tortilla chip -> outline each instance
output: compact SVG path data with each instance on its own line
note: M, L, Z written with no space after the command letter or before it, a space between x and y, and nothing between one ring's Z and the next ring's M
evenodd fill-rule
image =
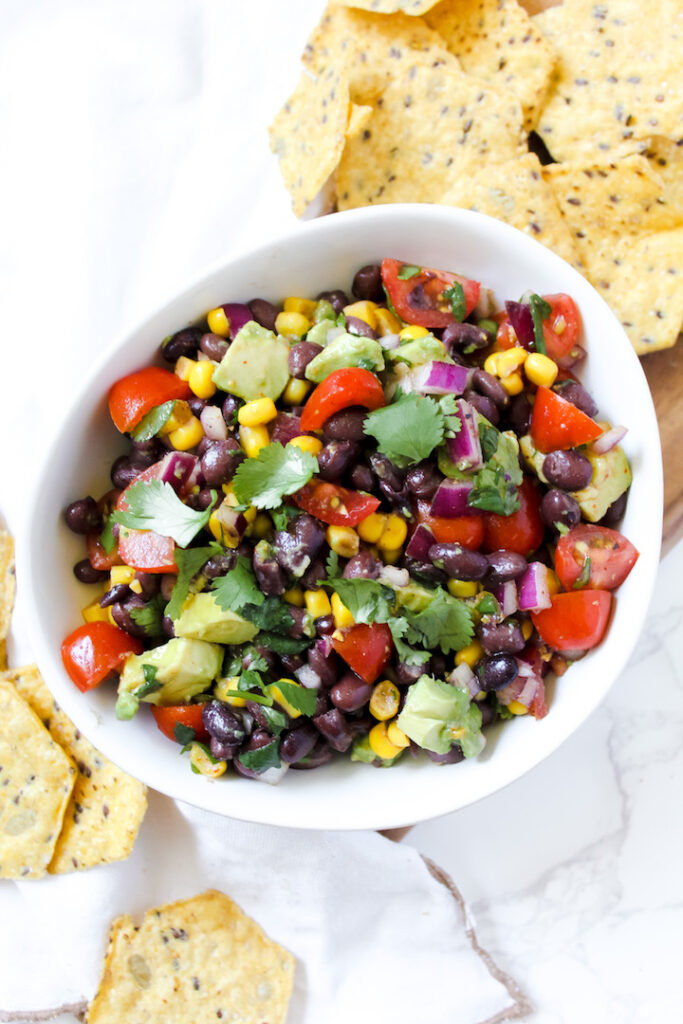
M534 154L528 153L520 157L495 165L487 165L471 177L464 176L443 198L442 203L474 210L490 215L515 227L541 242L577 268L583 268L569 228L562 215L556 198L550 185L543 179L541 163Z
M441 37L422 21L399 12L390 15L378 14L330 4L308 41L302 59L314 74L325 75L331 68L343 70L348 80L352 99L359 103L374 102L393 78L401 76L407 67L422 62L428 63L441 62L450 67L458 67L456 59L448 52Z
M346 135L347 140L360 134L365 129L372 114L373 110L371 106L352 104L351 105L348 125Z
M380 98L366 128L361 135L347 142L337 174L338 207L344 209L377 203L408 202L439 202L463 175L472 174L487 160L493 163L512 158L525 150L520 108L516 99L504 96L494 88L460 72L441 66L429 67L419 64L408 68L400 79L391 83Z
M530 131L535 127L547 95L556 58L552 48L524 9L514 0L443 0L426 15L425 21L442 36L450 52L458 58L464 71L471 73L503 90L509 91L518 98L522 108L525 128Z
M408 15L419 16L434 7L438 0L339 0L340 5L357 8L376 13L388 14L403 12Z
M2 659L6 665L5 640L9 632L11 616L14 604L16 584L15 571L14 542L11 533L0 527L0 641L2 645Z
M647 139L643 153L650 165L656 172L663 183L666 201L678 211L683 219L683 145L678 144L667 138L658 136Z
M292 990L295 962L291 954L267 937L260 927L224 894L211 889L203 894L147 911L140 926L135 926L129 914L114 920L100 984L86 1016L87 1024L131 1024L135 1021L162 1021L166 1024L216 1024L216 1020L237 1021L241 1024L284 1024Z
M295 91L276 117L269 130L272 150L277 154L283 179L291 196L294 211L299 217L321 189L338 164L344 145L350 113L349 89L346 80L331 68L316 79L304 72Z
M75 762L78 771L72 795L48 870L52 875L125 859L130 855L147 807L146 787L119 769L92 746L55 702L35 664L4 673L1 678L14 686L20 695L40 718L52 737Z
M562 6L550 8L535 17L534 21L560 56L556 75L547 104L541 115L537 131L556 160L614 159L618 156L639 150L643 139L655 133L677 140L683 132L683 107L680 84L680 63L683 44L683 7L679 0L663 0L655 5L636 0L564 0Z
M71 760L51 737L38 718L9 682L0 680L0 803L0 878L34 878L43 876L52 857L76 776L76 770Z

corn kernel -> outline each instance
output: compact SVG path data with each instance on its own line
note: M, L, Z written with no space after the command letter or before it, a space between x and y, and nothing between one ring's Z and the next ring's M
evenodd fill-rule
M384 531L387 524L388 516L377 513L372 513L358 523L357 527L357 531L361 539L368 543L374 544L378 542Z
M562 314L558 314L552 326L554 331L558 336L563 334L567 327L567 322Z
M516 346L499 353L497 357L497 374L500 378L504 378L518 370L525 362L528 356L527 351L520 346Z
M174 369L175 375L185 382L189 381L189 378L192 368L197 365L196 361L184 356L180 356L176 362Z
M216 334L222 337L228 337L230 332L230 327L228 318L222 305L210 311L207 315L207 321L209 329L212 333Z
M370 326L374 330L377 322L376 317L376 304L368 300L361 300L344 307L343 311L346 316L352 316L362 320Z
M290 378L281 398L285 404L293 406L299 405L303 403L312 385L310 381L294 378Z
M269 422L277 416L277 410L275 404L270 397L265 397L248 402L241 406L238 412L238 423L243 426L252 427L262 425Z
M519 394L523 390L524 386L523 380L521 376L518 372L514 372L502 378L501 379L501 384L510 397Z
M255 537L260 540L269 537L272 531L272 522L269 516L263 512L258 512L254 519L251 530L251 536Z
M550 596L553 596L560 592L561 587L559 578L555 572L551 568L546 568L547 579L547 583Z
M306 590L304 593L304 601L306 609L309 614L313 618L330 615L332 611L330 600L327 594L323 589L317 590Z
M369 705L370 713L376 718L381 721L385 721L394 717L398 711L400 699L400 695L397 686L392 682L388 680L383 680L374 686Z
M390 760L397 756L403 748L395 745L388 739L386 722L380 720L370 731L368 735L368 742L371 749L376 756L384 760Z
M347 607L343 603L340 597L337 593L333 593L330 600L332 612L336 628L341 629L355 625L355 619Z
M162 436L169 434L183 426L192 418L192 412L188 403L184 400L175 400L171 414L159 432Z
M189 385L194 394L201 399L207 399L213 396L217 390L213 379L213 373L216 368L212 361L206 360L196 363L190 370L188 381Z
M311 321L305 316L297 312L281 312L276 316L275 326L276 332L280 335L287 338L298 340L305 335L311 326Z
M286 711L290 718L296 718L301 716L302 712L293 706L284 696L277 682L284 682L303 689L297 681L288 678L284 678L271 684L267 688L268 692L277 704L278 704Z
M526 618L522 620L521 625L522 634L525 641L529 640L533 633L533 625L530 619Z
M400 332L402 324L398 319L390 310L381 307L377 307L374 312L377 325L375 329L380 336L385 336L389 334L396 334Z
M286 602L297 607L304 607L304 592L299 586L288 590L283 593L283 597Z
M447 588L450 594L457 598L467 598L475 596L479 590L479 584L476 582L463 581L454 579L449 579L447 583Z
M475 640L472 643L458 651L455 656L455 662L456 666L465 663L472 669L484 654L483 648L479 641Z
M316 457L323 447L322 441L316 437L308 435L300 435L290 440L288 444L299 448L300 450L308 452Z
M512 714L517 715L523 715L527 714L529 710L527 706L515 700L513 700L507 705L508 709Z
M380 556L386 565L395 565L400 559L403 552L403 547L391 549L383 549L381 556Z
M171 445L177 450L182 451L186 451L197 446L204 436L204 432L200 421L195 416L191 416L187 423L168 434Z
M135 579L129 584L130 588L133 593L138 595L138 596L142 594L142 585L140 580Z
M556 363L546 355L539 353L530 353L524 365L524 371L527 378L530 382L540 386L544 386L550 388L557 378L558 372L558 367Z
M100 608L99 599L93 602L82 609L82 617L86 623L101 622L111 622L110 608Z
M214 687L214 696L219 700L235 707L245 707L246 703L246 698L237 697L229 695L227 691L233 691L238 689L240 676L233 677L225 677L217 681Z
M316 309L317 302L305 298L297 297L289 297L284 300L283 308L286 313L297 313L302 315L312 322Z
M357 554L359 550L359 536L351 527L331 525L327 527L326 536L327 541L332 550L341 557L350 558Z
M395 746L402 749L408 747L410 743L409 737L399 727L395 719L387 723L387 739Z
M230 501L227 497L218 508L212 512L208 522L209 529L215 539L229 548L236 548L242 540L242 532L236 528L236 516Z
M110 573L111 587L123 584L128 585L134 579L136 570L132 567L127 565L119 565L111 567Z
M203 744L196 742L192 742L190 750L190 761L192 770L199 774L212 778L217 778L224 774L227 768L227 762L224 760L216 760L207 751Z
M248 458L255 458L261 449L270 443L270 438L267 428L263 425L256 426L241 426L239 433L240 444Z
M407 534L407 523L403 518L397 515L392 514L387 517L387 522L384 530L377 543L379 548L383 551L392 551L400 548L405 541Z
M484 370L492 376L498 376L498 358L501 353L499 352L492 352L486 359L484 363Z
M417 325L410 325L401 329L399 333L399 337L402 342L416 340L426 336L430 333L425 327Z

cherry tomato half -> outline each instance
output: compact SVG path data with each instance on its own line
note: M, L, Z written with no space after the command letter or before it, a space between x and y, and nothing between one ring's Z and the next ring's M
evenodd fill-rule
M380 500L372 495L354 491L331 483L316 480L307 484L292 496L295 503L302 509L323 522L332 525L355 526L379 507Z
M470 314L479 300L480 286L478 282L453 273L426 267L417 268L398 260L386 258L382 261L381 270L383 283L395 312L407 323L432 328L439 328L455 322L450 299L445 293L456 282L461 285L465 300L465 311L461 319Z
M373 410L384 406L386 401L381 384L376 376L368 370L355 367L340 369L332 372L311 394L303 410L300 423L302 431L309 431L319 429L330 416L350 406L361 406Z
M385 624L375 623L371 625L359 624L344 630L342 638L333 640L333 646L349 667L367 683L372 684L377 678L390 657L393 649L393 641L389 627Z
M417 522L425 524L431 530L437 543L456 543L473 550L480 550L484 537L484 521L481 515L476 513L450 518L434 516L430 514L428 502L418 501L416 516Z
M538 450L545 453L556 450L572 448L593 441L603 433L602 428L593 420L574 405L546 387L538 386L530 423L530 433Z
M174 557L176 545L172 538L160 535L152 531L145 531L119 526L118 553L124 563L138 570L151 573L178 572ZM159 478L159 462L140 474L128 487L131 487L141 482L146 483ZM128 488L118 497L117 506L118 510L127 510L128 506L126 499Z
M97 686L129 655L142 653L143 647L140 641L110 623L100 621L82 625L65 638L61 646L61 656L64 667L70 677L80 691L84 692Z
M118 430L123 433L131 431L151 409L173 399L186 399L192 395L189 385L171 372L162 368L151 366L118 380L110 389L108 402L111 417Z
M175 726L179 724L194 730L196 739L202 742L208 742L209 735L203 723L201 703L193 705L183 705L161 706L151 705L152 714L160 731L171 740L178 742L174 732Z
M531 613L532 620L543 641L556 650L585 650L595 647L603 638L611 611L612 597L610 592L603 590L577 590L572 592L555 594L551 599L551 607L542 611Z
M585 586L591 589L608 590L616 589L626 579L639 556L639 552L629 540L617 531L598 525L582 524L575 527L559 540L555 554L555 570L564 589L571 590L585 571L586 561L590 560Z
M484 512L484 531L483 550L489 552L506 549L528 556L540 546L544 536L544 527L540 514L540 496L537 486L529 477L525 477L518 490L520 501L520 508L509 517L490 512Z

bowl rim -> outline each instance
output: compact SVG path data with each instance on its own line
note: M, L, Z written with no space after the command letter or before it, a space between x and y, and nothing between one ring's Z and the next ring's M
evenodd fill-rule
M40 547L30 539L39 535L41 485L77 407L118 351L128 345L173 306L182 304L245 260L262 260L284 241L300 242L333 233L339 223L371 230L373 225L396 220L432 219L443 227L444 218L452 222L453 229L468 224L487 241L494 238L515 247L532 247L537 256L541 250L544 261L561 272L561 290L571 291L572 282L602 307L620 341L629 370L646 400L645 416L657 440L656 451L648 451L648 459L656 458L656 465L650 466L651 486L647 496L648 508L656 513L657 531L652 552L641 579L642 612L629 644L614 652L610 682L583 708L552 743L539 742L533 756L521 759L504 781L464 797L454 785L451 800L429 801L405 814L398 801L383 814L360 808L356 819L338 822L328 813L319 814L314 809L306 820L291 821L291 813L270 808L266 814L259 810L259 799L253 801L255 810L218 806L212 790L213 781L187 773L193 785L178 788L142 754L130 757L125 743L114 742L109 736L97 735L96 744L114 763L158 791L207 810L251 822L314 829L358 830L395 827L433 818L467 806L514 783L561 746L594 711L623 670L637 642L654 589L661 545L663 490L661 447L655 412L643 368L621 325L603 298L577 270L539 242L519 230L478 212L430 204L388 204L334 213L307 222L299 222L268 237L266 241L225 258L198 272L189 285L158 302L153 311L137 318L132 326L126 325L92 363L85 378L63 409L60 421L36 471L28 514L17 536L18 557L27 608L38 607L36 592ZM95 719L83 695L73 685L57 695L66 712L85 736L93 736ZM33 641L37 662L43 666L48 688L56 670L67 681L59 655L47 642L46 630L40 621ZM443 771L442 766L430 765L434 771ZM601 647L610 645L609 633Z

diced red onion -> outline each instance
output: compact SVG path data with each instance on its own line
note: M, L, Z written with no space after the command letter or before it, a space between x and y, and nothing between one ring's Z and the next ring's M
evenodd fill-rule
M379 343L384 350L393 350L399 347L400 343L400 339L398 334L389 333L378 338Z
M510 580L492 589L492 593L500 606L503 617L507 617L514 614L519 609L516 584L514 580Z
M531 562L517 583L518 606L521 611L538 611L550 607L551 602L548 584L548 569L542 562Z
M244 327L246 323L253 321L253 315L246 305L238 303L226 303L221 306L224 311L229 325L230 339L233 340L239 331Z
M453 518L477 512L468 505L467 500L470 493L474 486L472 481L445 479L440 485L432 500L431 507L432 514L440 517Z
M332 636L327 634L316 639L315 648L325 658L329 657L334 649L334 646Z
M483 467L483 461L476 412L472 406L464 400L458 399L457 405L460 427L455 437L448 439L448 448L450 457L456 467L462 470L477 469Z
M326 338L326 343L328 344L345 333L346 333L344 326L333 326L327 331Z
M573 367L583 360L586 356L586 350L580 345L575 343L569 351L555 360L562 369L569 369Z
M219 407L206 405L200 415L201 424L205 434L210 440L223 440L227 438L228 434L228 429L225 420Z
M528 350L533 349L535 340L533 320L530 307L527 304L513 301L506 301L505 306L511 324L519 342L522 347Z
M256 774L254 777L257 781L260 781L270 785L275 785L279 783L289 768L289 765L282 761L279 767L273 766L260 773Z
M230 546L236 546L242 540L248 524L243 514L224 502L216 510L213 515L220 526L224 536L236 542L236 543Z
M272 443L278 442L285 445L294 438L301 435L300 417L292 413L279 412L275 420L270 439Z
M518 666L518 671L520 676L535 675L541 676L544 668L544 663L540 655L538 648L532 645L528 645L516 658Z
M194 455L184 452L172 451L159 462L156 478L165 483L169 483L178 494L185 491L196 482L194 478L198 479L200 474L199 461Z
M478 319L489 318L496 310L496 305L493 290L481 285L478 302L472 314Z
M429 561L428 553L430 548L435 544L435 539L431 530L424 524L419 524L416 528L409 542L405 552L406 556L421 561Z
M468 690L471 698L474 698L481 688L478 679L469 666L463 662L450 673L448 677L448 682L457 687Z
M601 435L598 439L593 442L592 446L594 451L599 454L604 454L619 444L627 432L627 428L623 426L617 426L611 428Z
M298 668L294 673L303 687L309 689L319 689L321 685L321 677L310 665L305 664Z
M468 386L474 369L459 365L433 360L426 364L415 368L405 375L401 382L401 386L404 391L413 391L428 395L461 395Z

